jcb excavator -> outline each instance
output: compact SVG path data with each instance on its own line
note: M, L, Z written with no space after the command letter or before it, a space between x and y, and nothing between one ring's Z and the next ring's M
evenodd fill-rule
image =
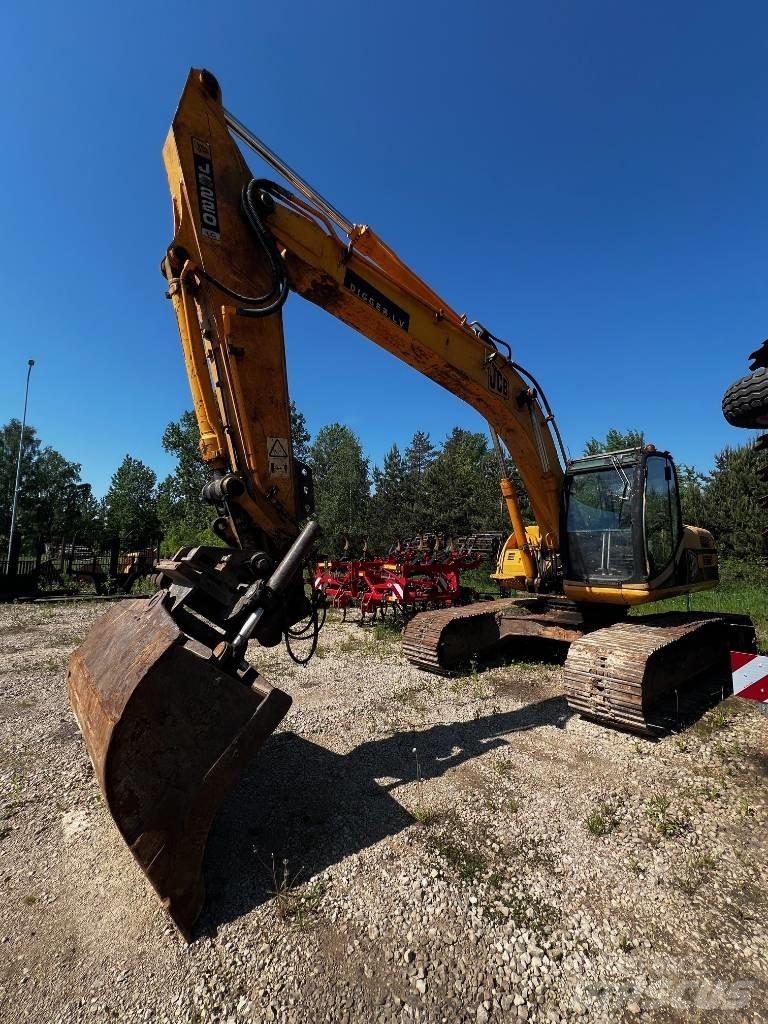
M163 151L173 202L174 236L161 265L178 325L205 460L212 473L203 495L218 512L212 528L228 547L185 548L158 565L166 585L150 600L121 603L98 620L70 662L69 697L109 808L123 837L180 929L189 937L203 900L201 865L208 832L218 805L248 760L286 715L292 698L267 682L245 658L248 640L270 646L286 638L318 634L318 595L307 596L300 569L318 531L312 513L311 471L293 457L281 309L291 290L324 309L470 404L488 421L500 463L501 488L513 527L494 574L501 587L524 595L416 615L402 639L407 657L424 668L446 672L470 656L487 653L509 637L536 636L571 643L564 674L571 707L599 721L646 733L656 728L652 713L662 696L693 680L727 690L730 684L728 622L716 615L672 613L624 621L628 606L713 587L718 578L716 549L709 532L682 524L675 467L669 453L648 447L569 461L545 396L532 375L516 362L508 344L452 308L428 286L368 227L351 223L325 201L225 108L217 80L208 71L191 71ZM537 526L524 526L514 486L504 473L503 443L517 467L530 499ZM291 187L252 177L235 139L255 150Z

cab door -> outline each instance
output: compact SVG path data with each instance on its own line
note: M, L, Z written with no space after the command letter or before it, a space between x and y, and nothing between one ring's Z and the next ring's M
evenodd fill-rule
M677 476L671 457L661 453L649 453L646 458L644 505L644 532L648 579L652 589L677 583L675 568L682 550L683 532Z

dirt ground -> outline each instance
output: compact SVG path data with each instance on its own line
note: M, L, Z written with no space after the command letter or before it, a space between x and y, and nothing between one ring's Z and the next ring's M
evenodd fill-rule
M102 608L91 605L5 606L0 607L0 1018L4 1021L327 1022L650 1021L768 1021L768 799L768 720L754 705L731 698L686 731L655 743L611 731L573 716L561 695L561 667L529 661L447 680L419 672L404 661L397 641L351 624L328 623L316 658L306 670L291 664L283 648L250 653L266 676L293 694L294 707L223 806L212 830L206 860L207 901L192 944L179 936L120 839L103 803L65 693L67 658Z

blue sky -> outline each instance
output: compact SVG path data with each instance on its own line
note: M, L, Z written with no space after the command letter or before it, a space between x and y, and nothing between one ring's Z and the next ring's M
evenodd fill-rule
M14 3L4 12L0 86L4 100L0 195L3 242L0 421L20 414L27 357L35 357L29 417L45 441L80 463L99 494L126 451L145 460L162 476L171 466L159 443L164 425L190 405L175 324L157 265L171 237L171 215L160 150L190 65L209 67L222 82L225 104L353 221L369 223L451 304L510 340L516 357L543 382L572 452L610 427L644 429L649 439L705 471L719 447L745 439L721 418L720 395L768 332L766 303L768 110L768 7L763 3L478 2L253 4L187 2L183 4ZM481 430L481 420L453 397L295 295L285 311L291 392L313 431L336 419L356 429L373 460L420 428L439 439L455 424Z

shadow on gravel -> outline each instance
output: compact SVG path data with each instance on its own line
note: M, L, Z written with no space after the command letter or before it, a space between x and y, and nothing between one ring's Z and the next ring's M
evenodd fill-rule
M493 748L507 745L507 735L548 725L562 728L572 715L564 697L560 696L527 705L512 712L494 714L466 723L436 725L418 732L403 732L366 742L345 755L336 754L289 731L272 737L223 804L210 835L204 869L207 897L197 934L215 931L218 925L236 919L273 895L273 857L278 878L283 874L282 858L286 858L291 879L298 873L299 884L342 859L408 827L415 820L389 793L403 783L413 781L415 772L413 749L417 745L422 777L428 780Z

